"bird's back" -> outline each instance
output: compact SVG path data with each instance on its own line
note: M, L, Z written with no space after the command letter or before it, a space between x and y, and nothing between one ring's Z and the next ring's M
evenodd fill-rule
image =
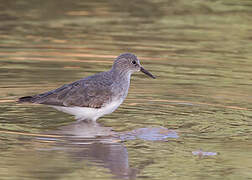
M32 96L28 96L20 98L18 102L29 102L33 103L50 105L57 106L63 106L67 107L76 106L83 107L100 108L111 99L113 92L112 86L113 82L111 73L107 72L102 72L74 82L69 84L66 84L54 90L50 91L40 94Z

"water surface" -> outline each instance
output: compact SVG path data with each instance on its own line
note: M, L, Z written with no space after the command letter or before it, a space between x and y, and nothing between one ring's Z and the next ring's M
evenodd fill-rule
M252 2L248 0L240 1L229 0L205 1L168 0L118 1L50 1L46 0L39 2L31 0L9 1L1 1L0 9L1 24L0 29L0 154L0 179L239 179L252 179L252 132L251 128L252 90L252 34ZM110 68L114 58L122 52L132 52L138 56L145 68L158 77L154 80L140 73L133 74L129 94L125 102L112 114L99 119L98 124L77 126L73 117L42 105L17 104L15 100L19 97L43 92ZM164 128L177 133L177 138L166 137L159 139L154 128ZM135 136L115 136L128 133Z

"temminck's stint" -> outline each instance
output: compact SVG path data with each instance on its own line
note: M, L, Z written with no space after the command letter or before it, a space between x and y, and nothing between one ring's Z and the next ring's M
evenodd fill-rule
M78 121L79 120L95 121L100 117L106 114L110 114L119 107L119 105L123 102L127 95L130 84L130 78L132 73L139 71L141 71L154 79L156 77L142 67L138 58L134 54L128 53L124 53L116 58L112 67L109 71L99 73L82 79L69 84L64 85L54 90L46 92L41 94L30 96L21 97L18 102L22 103L25 102L48 105L60 111L74 115Z

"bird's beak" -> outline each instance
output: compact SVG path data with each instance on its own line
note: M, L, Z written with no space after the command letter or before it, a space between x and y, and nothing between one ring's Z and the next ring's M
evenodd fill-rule
M150 73L150 72L146 70L141 66L140 69L140 71L154 79L157 78L155 76Z

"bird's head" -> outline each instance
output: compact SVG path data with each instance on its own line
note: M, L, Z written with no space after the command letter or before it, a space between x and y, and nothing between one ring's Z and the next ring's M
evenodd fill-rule
M140 71L151 77L155 79L155 76L150 73L150 72L143 68L143 67L140 63L139 59L134 54L130 53L124 53L120 55L115 59L113 66L113 68L117 70L117 71L124 72L128 72L132 73Z

